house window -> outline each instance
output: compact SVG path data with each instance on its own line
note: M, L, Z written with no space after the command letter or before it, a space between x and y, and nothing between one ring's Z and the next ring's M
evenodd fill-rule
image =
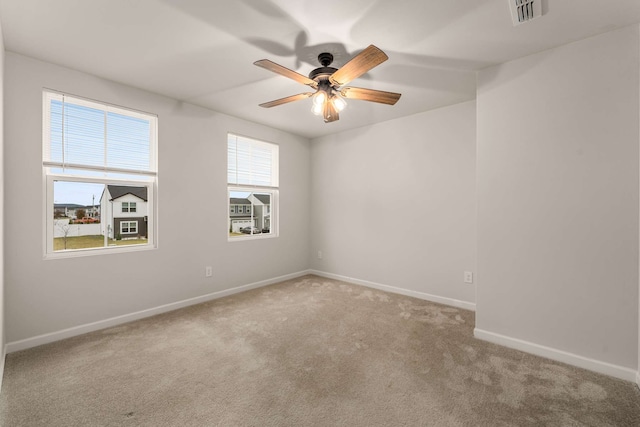
M125 213L135 213L136 211L136 202L122 202L122 212Z
M157 116L50 91L43 91L43 172L45 179L45 257L61 257L104 253L103 251L128 251L155 247L156 231L154 227L156 214L155 195L157 191ZM134 241L120 242L123 229L128 234L135 234ZM147 217L141 227L132 217ZM130 219L124 222L119 217L125 211ZM79 212L84 213L83 218L76 218Z
M138 222L136 221L122 221L120 224L120 233L123 234L137 234L138 232Z
M228 200L229 206L238 205L238 214L244 214L240 216L229 216L228 229L230 241L241 240L248 237L272 237L277 236L277 204L279 189L278 165L279 161L279 149L278 145L228 133Z

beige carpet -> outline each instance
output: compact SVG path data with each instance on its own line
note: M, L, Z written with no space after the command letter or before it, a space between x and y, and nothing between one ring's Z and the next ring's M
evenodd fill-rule
M470 426L640 426L640 394L636 385L473 339L474 313L314 276L309 276L25 351L8 354L0 406L2 426Z

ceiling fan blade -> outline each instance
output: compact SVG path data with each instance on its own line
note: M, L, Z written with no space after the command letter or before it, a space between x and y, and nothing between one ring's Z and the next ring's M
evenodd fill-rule
M370 45L365 49L349 61L342 67L328 78L334 86L341 86L346 84L360 76L388 59L388 56L381 50L374 45Z
M311 91L306 93L302 93L271 101L264 103L258 105L262 107L267 108L276 106L295 101L310 97L314 94Z
M325 102L324 110L323 112L324 118L324 122L327 123L339 120L339 114L332 102Z
M298 82L312 87L317 89L317 83L313 80L303 75L296 72L285 67L275 63L267 59L263 59L255 62L253 64L273 72L284 76L294 80Z
M397 93L354 87L347 87L340 89L340 95L349 99L355 99L386 104L393 105L398 101L402 94Z

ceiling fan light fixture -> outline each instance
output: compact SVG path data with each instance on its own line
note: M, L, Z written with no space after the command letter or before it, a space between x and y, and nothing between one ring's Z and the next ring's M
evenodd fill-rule
M347 105L346 101L339 95L338 94L334 94L331 99L331 101L338 112L341 112Z
M324 103L320 103L320 104L313 103L312 105L312 109L311 110L313 114L318 116L323 114L324 108Z
M314 106L317 105L322 106L325 102L327 98L327 95L325 91L321 89L319 89L312 97L312 99Z

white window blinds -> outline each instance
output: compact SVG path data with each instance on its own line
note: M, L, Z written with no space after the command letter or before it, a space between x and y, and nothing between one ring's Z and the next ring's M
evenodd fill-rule
M228 184L233 185L262 186L260 187L278 187L278 146L274 144L264 142L232 134L228 134Z
M156 171L155 135L157 118L153 116L51 92L45 92L45 113L49 118L45 121L43 159L44 165L68 169L95 170L154 175Z

